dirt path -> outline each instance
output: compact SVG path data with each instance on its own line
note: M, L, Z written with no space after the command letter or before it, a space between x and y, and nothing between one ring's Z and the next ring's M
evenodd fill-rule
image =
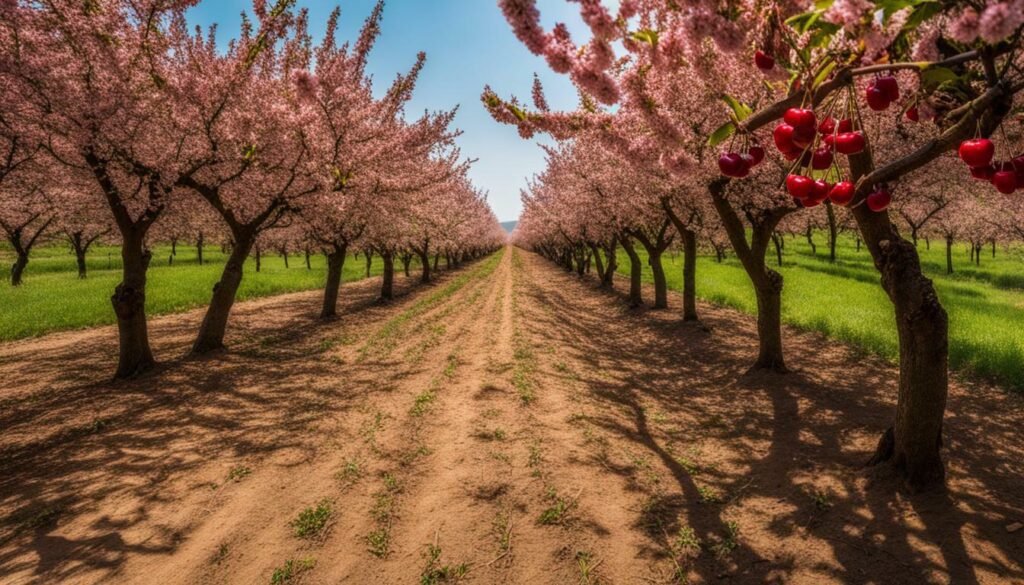
M894 369L812 335L787 332L787 350L796 362L808 355L806 370L791 375L742 376L754 356L753 323L735 312L702 306L705 328L681 324L672 312L628 311L619 297L562 272L534 255L511 249L447 274L428 288L403 284L404 295L389 307L372 304L375 281L346 284L342 320L318 325L315 294L305 293L243 303L234 317L229 354L206 360L171 359L154 376L117 386L104 381L115 340L109 330L74 332L0 346L0 583L705 583L1024 583L1024 531L1008 533L1005 526L1024 519L1020 400L986 388L953 388L948 422L950 491L940 496L895 497L889 479L859 469L890 416ZM160 356L183 355L200 313L153 320Z

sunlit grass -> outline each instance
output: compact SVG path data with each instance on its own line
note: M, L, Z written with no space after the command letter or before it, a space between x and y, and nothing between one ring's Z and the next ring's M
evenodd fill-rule
M1024 391L1024 253L1019 247L1008 250L998 246L994 260L989 248L983 252L980 267L970 264L966 245L954 246L954 275L945 274L945 248L942 242L933 242L930 251L921 240L919 247L925 271L935 282L939 296L950 316L950 364L953 369L991 379L1009 388ZM898 349L892 305L879 285L879 277L865 248L857 252L853 238L840 237L836 264L829 263L825 236L816 235L817 255L813 255L805 238L787 238L784 265L783 319L787 324L819 332L891 360L897 360ZM752 314L756 311L756 301L745 272L733 257L718 265L712 256L701 256L698 262L698 296L705 300ZM682 260L678 254L664 257L670 289L681 290ZM619 259L619 272L629 274L628 258L622 253ZM776 269L774 251L770 249L770 265ZM651 280L649 268L645 265L645 279Z
M109 299L121 277L119 250L113 247L98 247L90 252L88 279L78 279L74 255L67 248L54 246L35 250L31 256L22 287L10 287L9 270L13 260L9 250L0 249L0 342L34 336L49 332L112 324L115 320ZM173 265L167 265L172 252L169 246L155 246L147 284L147 314L152 315L168 314L208 305L214 285L219 279L225 259L218 246L206 246L203 266L198 265L195 248L179 244ZM289 257L290 268L285 268L282 256L262 254L260 273L256 272L253 257L247 261L238 299L242 300L320 288L326 280L326 259L320 254L311 255L311 269L306 269L303 253ZM365 277L365 259L349 257L344 266L343 282L350 282ZM372 268L372 274L381 274L382 264L376 256Z

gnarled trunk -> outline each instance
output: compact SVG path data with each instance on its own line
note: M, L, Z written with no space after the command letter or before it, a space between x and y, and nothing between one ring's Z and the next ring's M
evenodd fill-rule
M697 237L695 232L683 229L682 233L683 245L683 321L699 321L696 305L696 274L697 252Z
M394 253L383 249L380 253L383 263L383 268L382 283L380 297L380 301L388 301L394 299Z
M630 282L629 303L631 307L638 307L643 304L642 295L642 267L640 259L633 244L628 236L622 236L620 241L630 260Z
M953 237L946 237L946 252L947 274L953 274L954 272L952 253L953 243Z
M421 263L421 275L420 282L424 284L431 282L431 263L429 253L425 250L422 252L417 253Z
M151 258L151 253L144 249L143 233L123 233L122 251L123 270L122 281L116 287L111 301L117 320L119 335L119 360L115 376L120 379L133 377L154 367L155 363L148 340L148 330L145 312L146 275Z
M29 259L28 252L18 251L16 257L14 264L12 265L10 277L12 286L20 286L23 281L23 275Z
M234 245L218 283L213 287L213 297L202 322L199 332L192 348L193 354L204 354L224 348L224 338L227 324L244 272L244 263L254 244L256 235L255 231L237 231L234 235ZM257 267L259 264L259 251L257 247Z
M337 316L337 303L342 277L344 264L346 257L346 245L335 245L331 251L327 256L327 275L322 310L320 316L323 320Z
M197 260L199 265L202 266L204 262L203 256L204 246L204 238L203 234L199 234L196 244L197 252Z
M366 278L371 277L373 252L369 250L365 250L365 261L366 265L365 270L365 274Z

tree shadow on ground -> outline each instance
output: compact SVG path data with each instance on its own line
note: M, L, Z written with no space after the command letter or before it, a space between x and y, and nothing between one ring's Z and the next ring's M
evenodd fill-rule
M566 274L532 254L534 277L552 282L531 287L526 293L540 306L528 325L536 336L560 339L566 352L583 365L578 374L594 407L593 424L657 457L675 485L658 495L637 520L637 526L651 527L652 554L664 549L679 526L690 526L706 547L689 568L703 579L742 583L839 581L844 583L1007 582L1024 578L1019 559L1024 558L1021 534L1007 534L1003 526L1024 517L1024 495L1018 483L1024 458L1020 427L1020 399L992 389L956 386L951 390L946 425L949 486L947 493L907 496L884 470L865 471L862 467L893 414L897 372L881 359L865 358L816 334L786 331L787 353L797 372L786 375L763 372L743 375L756 356L756 332L751 319L736 312L702 305L703 319L713 332L681 323L675 311L626 310L624 293L612 290L595 296L596 280ZM739 528L738 548L717 558L708 545L722 542L732 521ZM631 481L636 469L605 466ZM721 503L706 501L709 487L721 495Z

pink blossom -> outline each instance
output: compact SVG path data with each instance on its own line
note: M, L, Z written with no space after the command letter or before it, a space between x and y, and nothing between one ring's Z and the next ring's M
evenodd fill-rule
M980 36L987 42L996 43L1012 35L1024 22L1024 0L1010 0L1002 2L989 4L981 15L978 23Z
M969 43L975 40L978 36L980 32L979 27L979 18L977 12L972 8L968 7L961 12L950 24L947 30L950 37L954 40L963 43Z
M540 55L545 51L546 38L540 23L540 14L535 5L535 0L499 0L499 5L509 23L512 27L515 35L533 54Z

